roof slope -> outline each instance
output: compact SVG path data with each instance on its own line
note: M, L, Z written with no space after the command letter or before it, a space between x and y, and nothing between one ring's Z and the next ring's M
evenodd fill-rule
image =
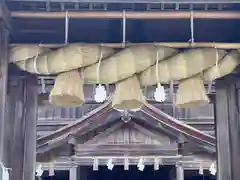
M73 137L80 136L100 127L105 126L111 123L119 122L119 119L121 119L121 113L113 109L111 103L112 103L111 99L105 103L100 106L94 110L90 112L75 122L64 127L46 136L37 139L37 156L41 158L44 154L51 153L52 150L56 150L61 148L65 144ZM215 152L215 139L214 137L196 129L166 114L160 110L149 104L145 104L140 111L136 112L131 112L131 118L140 123L147 124L156 129L156 131L169 133L169 136L173 136L178 137L182 136L189 140L195 142L198 146L202 148L207 152Z

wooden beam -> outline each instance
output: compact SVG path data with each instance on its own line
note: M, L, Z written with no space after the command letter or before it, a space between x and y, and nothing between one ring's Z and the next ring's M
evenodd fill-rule
M74 123L77 120L74 118L60 118L62 117L52 119L51 117L51 119L47 117L48 118L38 118L37 125L40 126L63 126ZM191 118L191 120L181 119L179 120L190 126L200 126L198 127L205 126L210 126L214 128L214 117L212 118L208 118L202 117L204 118Z
M216 89L215 110L216 128L217 150L217 180L224 180L229 179L234 180L238 180L240 176L240 172L238 168L240 165L240 131L239 116L240 108L239 110L240 104L240 79L235 76L227 76L222 79L216 81Z
M184 180L184 171L183 162L180 161L176 163L176 180Z
M211 48L216 47L220 49L240 49L240 43L226 43L202 42L197 42L190 44L192 43L184 42L152 42L150 43L126 43L126 46L124 46L125 49L125 47L140 45L148 45L165 46L175 48ZM123 48L122 43L100 43L102 44L96 43L91 43L93 44L106 47L115 48ZM43 47L50 48L59 48L65 46L65 44L42 44L39 46ZM13 43L15 44L11 44L10 47L16 46L27 45L39 45L39 44ZM81 44L85 44L87 43L83 43Z
M191 15L191 12L173 12L175 11L167 12L133 12L129 11L125 13L125 17L128 19L190 19ZM78 11L80 12L68 12L68 17L72 19L122 19L124 15L123 14L122 12L110 12L98 11L86 12L82 12ZM11 17L16 18L29 18L54 19L63 19L67 16L65 12L19 12L15 11L17 12L11 12ZM221 12L215 11L217 12L195 11L197 12L193 12L193 18L196 19L240 19L240 13L236 12L224 12L226 11Z
M187 170L195 170L195 171L199 169L199 165L201 162L203 169L208 170L210 165L212 161L206 158L200 158L197 156L185 156L181 157L177 156L169 156L170 158L160 156L153 156L149 155L144 157L144 164L147 165L153 165L154 161L154 158L159 157L157 158L162 158L164 166L165 165L173 165L177 163L175 162L182 161L183 163L184 169ZM69 170L73 165L72 163L74 159L74 166L78 164L81 168L83 167L87 168L87 169L93 165L93 159L94 157L75 157L71 158L62 156L56 161L55 166L56 170ZM113 155L112 159L113 158L114 165L124 165L124 157L117 156L115 159ZM139 161L139 156L130 156L129 159L129 165L134 165L136 166ZM99 160L99 165L102 166L106 166L106 160L112 156L107 156L103 157L101 156L96 158L100 159ZM42 165L44 170L48 169L49 162L43 162ZM173 167L171 173L173 173L174 176L177 168ZM81 177L80 180L82 180Z
M166 144L162 145L142 144L91 144L78 144L76 147L76 156L83 156L81 157L88 156L125 156L123 155L132 156L142 156L151 155L166 156L164 155L171 156L175 156L177 153L177 148L176 144L170 144L166 145Z
M68 144L68 143L70 136L68 135L61 135L63 136L59 136L59 137L45 143L40 145L37 145L36 151L37 155L37 156L41 155L45 153L45 154L52 151L52 150L57 148L60 149L61 149L62 146ZM50 159L49 160L50 162Z
M71 167L69 171L69 180L78 180L78 176L77 169L79 168L75 167Z
M134 3L138 4L146 3L147 4L162 4L160 3L167 4L181 4L179 5L186 4L184 5L193 4L191 5L204 4L210 5L213 4L239 4L239 1L237 0L197 0L192 1L192 0L152 0L135 0ZM126 3L126 4L130 3L132 4L133 2L130 0L123 0L125 1L119 0L51 0L51 2L56 3L96 3ZM32 2L32 0L9 0L7 1L14 2ZM34 0L34 2L48 2L48 0Z

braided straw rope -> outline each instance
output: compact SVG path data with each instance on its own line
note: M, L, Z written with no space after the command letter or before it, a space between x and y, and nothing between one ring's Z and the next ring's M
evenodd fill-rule
M123 83L125 79L137 76L137 82L139 82L141 87L151 86L157 84L157 83L166 84L173 80L178 80L185 83L192 81L188 79L199 77L197 76L200 74L203 80L213 81L215 79L223 76L232 72L239 63L239 50L233 50L227 53L226 51L215 48L204 48L192 49L180 52L176 49L161 46L149 45L132 46L119 51L115 51L111 48L97 46L95 45L70 44L56 50L51 50L38 46L22 46L12 47L10 51L10 62L14 63L24 70L32 73L41 74L56 74L78 69L84 78L84 84L116 84ZM101 66L99 60L102 53ZM78 78L79 83L83 78ZM158 53L159 59L155 58ZM185 89L186 92L191 90Z

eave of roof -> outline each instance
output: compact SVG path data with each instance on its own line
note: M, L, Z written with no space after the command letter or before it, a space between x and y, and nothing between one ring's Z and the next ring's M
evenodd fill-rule
M99 107L89 113L82 118L73 123L62 128L49 135L42 137L37 140L37 155L41 155L59 147L68 142L69 139L73 136L79 135L79 133L83 134L87 132L104 124L109 123L109 120L115 120L120 118L120 114L116 115L115 118L106 118L113 112L117 113L112 107L111 103L111 99ZM199 144L207 152L215 151L215 138L190 126L185 124L174 118L166 114L160 110L154 107L149 104L145 104L140 111L144 116L157 122L160 123L170 131L180 134L184 135L187 139L191 139L197 144Z

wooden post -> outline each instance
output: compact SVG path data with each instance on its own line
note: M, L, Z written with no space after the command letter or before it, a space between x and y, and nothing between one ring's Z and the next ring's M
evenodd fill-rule
M37 99L38 95L37 82L37 78L33 75L27 75L23 77L10 77L9 87L8 94L9 99L8 106L8 120L12 125L9 129L12 136L9 136L8 142L12 144L7 151L10 153L9 158L9 166L12 170L10 172L11 180L34 180L35 178L36 144L36 132L37 110Z
M240 170L239 172L240 162L240 127L239 121L240 89L240 79L237 77L231 76L227 76L222 79L217 80L216 83L215 111L216 130L217 148L217 180L238 180L240 176Z
M23 180L34 180L35 178L35 172L36 152L36 136L37 116L38 96L38 81L36 76L28 76L25 80L25 95L25 113L25 121L24 142L24 156L23 169L24 171L23 176Z
M176 180L184 180L184 170L183 163L180 161L176 163Z
M78 180L77 175L78 174L77 171L77 167L71 167L69 171L69 180Z
M6 119L6 110L5 112L6 104L6 94L7 90L8 70L8 34L9 36L7 25L8 23L6 19L7 15L6 12L6 7L3 1L1 1L0 4L0 161L2 161L5 166L7 166L8 150L4 143L5 143L7 136L8 133L5 128L7 122Z
M7 168L11 168L10 172L10 180L35 180L36 142L36 131L37 109L37 96L38 98L37 79L35 76L22 72L9 69L8 60L8 49L9 27L9 23L8 12L4 1L0 1L0 159Z

